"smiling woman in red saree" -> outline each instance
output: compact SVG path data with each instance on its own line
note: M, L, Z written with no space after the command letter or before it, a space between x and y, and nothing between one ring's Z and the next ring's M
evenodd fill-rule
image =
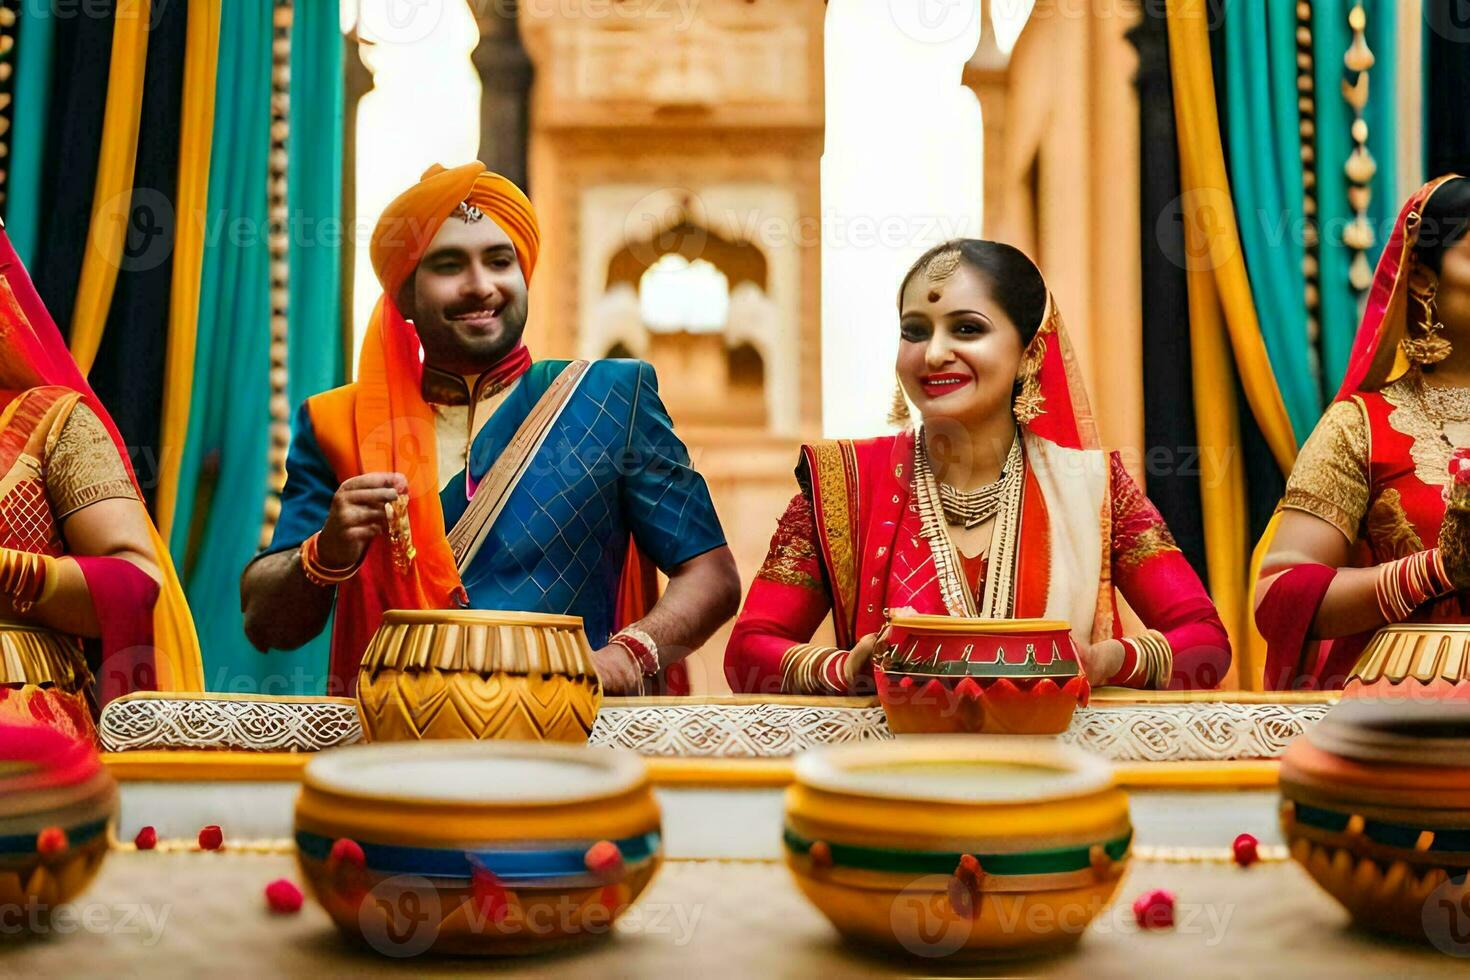
M1034 265L1015 249L992 242L961 240L934 248L915 264L901 290L902 333L898 369L903 394L919 408L923 424L891 437L804 445L796 472L800 487L781 520L726 649L725 672L733 691L846 695L871 689L876 636L891 610L988 618L1042 618L1068 621L1091 682L1178 689L1217 686L1229 667L1230 645L1213 605L1157 512L1123 467L1117 454L1102 451L1060 314ZM1137 636L1123 637L1114 588L1120 590L1148 628ZM838 646L813 646L810 639L830 611Z
M1267 644L1264 687L1271 690L1341 689L1369 638L1383 624L1401 622L1454 623L1470 621L1465 589L1470 585L1470 516L1445 509L1452 453L1470 445L1470 214L1470 179L1450 176L1426 184L1406 202L1379 263L1343 386L1299 454L1272 530L1256 591L1256 622Z

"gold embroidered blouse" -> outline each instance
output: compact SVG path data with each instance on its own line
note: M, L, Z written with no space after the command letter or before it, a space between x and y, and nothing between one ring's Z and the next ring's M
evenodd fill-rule
M46 487L57 522L76 511L102 500L120 498L137 500L138 496L115 444L102 422L88 406L79 403L73 409L52 446L47 450L44 471Z
M1304 511L1330 523L1350 542L1356 541L1370 497L1368 424L1361 405L1356 400L1344 400L1330 406L1301 450L1288 481L1282 504L1283 508Z

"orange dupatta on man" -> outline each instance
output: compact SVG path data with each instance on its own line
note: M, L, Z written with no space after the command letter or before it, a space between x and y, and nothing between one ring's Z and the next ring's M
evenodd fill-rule
M339 586L329 669L333 693L352 692L363 652L389 609L447 609L466 604L467 596L448 539L439 495L434 415L422 392L423 356L418 334L397 307L395 296L414 271L435 234L462 201L479 208L511 237L524 278L529 285L539 252L539 230L532 204L513 183L476 162L453 168L431 167L419 182L391 203L374 229L370 250L374 269L383 288L362 346L357 383L310 398L308 404L316 437L339 480L367 472L399 472L409 481L409 519L418 556L406 572L397 571L385 541L370 545L359 573ZM642 617L657 598L656 570L632 545L629 550L617 604L624 624ZM688 691L682 667L668 678L674 694Z

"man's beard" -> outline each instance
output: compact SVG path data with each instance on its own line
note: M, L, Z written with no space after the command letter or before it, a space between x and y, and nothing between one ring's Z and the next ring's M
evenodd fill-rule
M437 366L482 370L494 364L515 349L522 339L527 321L527 311L522 304L511 303L503 307L499 315L500 330L492 336L476 336L464 337L457 332L455 321L449 318L471 311L467 310L446 311L445 317L440 320L431 342L424 342L426 361ZM421 343L425 339L420 331Z

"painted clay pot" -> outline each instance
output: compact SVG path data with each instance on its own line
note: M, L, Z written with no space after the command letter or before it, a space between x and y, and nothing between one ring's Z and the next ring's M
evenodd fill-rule
M506 739L586 743L601 701L601 687L580 617L531 613L465 610L461 611L389 611L371 642L361 665L356 693L368 742L431 739Z
M0 909L35 909L15 917L24 929L30 922L44 922L50 910L79 896L95 875L108 851L109 829L117 817L118 790L91 741L69 737L45 725L0 725Z
M894 616L884 633L888 651L875 665L876 690L892 731L899 734L980 732L998 734L1055 734L1066 730L1077 706L1087 704L1091 689L1081 671L1067 623L1041 620L992 620L922 615Z
M342 932L389 956L407 956L427 951L515 956L608 936L616 919L645 890L661 859L660 813L639 758L632 753L546 743L464 741L354 746L326 751L308 763L296 809L296 841L300 866L311 891Z
M0 620L0 723L37 724L46 725L67 736L96 744L97 736L88 694L92 679L78 638L33 625Z
M1361 927L1430 942L1453 925L1444 919L1445 910L1470 906L1465 870L1470 864L1470 702L1411 703L1363 699L1341 701L1318 725L1292 743L1281 762L1282 826L1293 856Z
M1405 623L1383 627L1371 638L1348 676L1343 692L1345 697L1373 697L1403 699L1461 699L1470 701L1470 624L1431 624Z
M806 753L797 761L795 782L787 793L784 839L787 862L803 892L845 937L858 944L922 957L1014 957L1041 954L1071 947L1115 894L1130 857L1132 832L1126 795L1114 785L1109 766L1100 759L1048 740L999 737L980 739L934 736L824 748Z

